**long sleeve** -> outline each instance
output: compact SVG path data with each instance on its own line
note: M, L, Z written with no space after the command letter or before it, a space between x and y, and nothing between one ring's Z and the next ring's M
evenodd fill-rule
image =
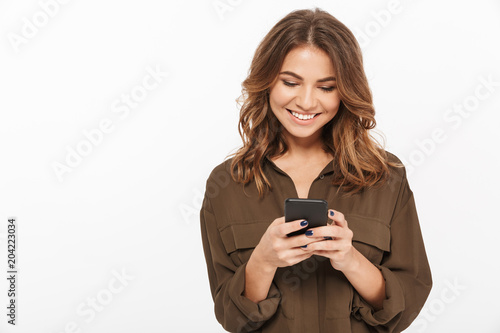
M246 263L236 266L226 250L219 231L217 225L216 217L211 204L206 192L200 213L201 230L203 246L207 267L210 284L211 293L215 304L215 315L220 324L227 330L231 332L250 332L259 328L276 313L279 304L281 300L281 293L273 282L266 299L256 304L243 295L245 283L245 273Z
M352 314L358 319L362 320L374 328L376 332L400 332L409 326L417 316L424 304L430 292L432 285L432 277L425 250L419 223L413 194L406 178L406 171L402 172L401 184L397 200L390 226L391 234L390 252L385 252L380 265L374 264L380 270L385 280L386 288L386 298L383 302L383 308L376 311L354 290Z

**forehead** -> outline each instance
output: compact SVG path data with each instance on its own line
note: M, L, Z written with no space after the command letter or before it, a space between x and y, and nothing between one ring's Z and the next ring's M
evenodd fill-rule
M335 68L333 62L325 51L315 47L309 46L301 46L291 50L286 56L282 66L281 71L292 71L304 77L311 77L321 76L321 77L333 75L335 74Z

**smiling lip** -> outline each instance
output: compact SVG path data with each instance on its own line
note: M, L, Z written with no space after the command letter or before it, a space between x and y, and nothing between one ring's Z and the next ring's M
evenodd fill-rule
M287 109L286 109L294 122L300 125L307 125L313 122L318 117L319 113L313 114L315 113L305 113L294 111ZM301 119L300 119L293 115L292 112L297 113L303 115L310 115L314 114L315 115L313 118L305 120Z

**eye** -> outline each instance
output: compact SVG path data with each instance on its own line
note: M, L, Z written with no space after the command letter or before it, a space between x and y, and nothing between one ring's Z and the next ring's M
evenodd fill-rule
M329 86L331 87L319 87L322 91L326 92L330 92L334 90L337 87L333 86ZM294 87L298 85L299 84L291 82L284 80L281 81L285 84L285 85L290 87Z
M287 80L282 80L285 85L291 87L293 87L297 85L296 83L285 81Z
M325 92L330 92L334 90L336 88L332 86L333 87L321 87L319 88Z

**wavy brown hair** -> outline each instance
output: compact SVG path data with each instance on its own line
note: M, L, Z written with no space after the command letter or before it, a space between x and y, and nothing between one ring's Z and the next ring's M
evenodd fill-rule
M376 125L372 96L364 70L361 50L357 41L351 31L332 15L318 8L312 10L297 10L290 13L279 21L262 40L254 55L247 77L242 84L242 94L237 100L241 106L238 130L244 145L229 156L234 156L231 165L231 176L237 182L245 184L254 179L260 196L264 195L265 185L271 190L271 185L264 173L262 167L266 157L272 158L284 155L289 150L282 134L282 126L271 110L269 103L269 91L276 81L286 55L294 48L306 45L321 49L329 56L335 67L338 89L341 101L338 112L332 120L323 126L321 137L323 142L323 149L334 156L334 171L332 185L337 185L349 195L359 192L364 188L383 183L388 178L389 166L399 167L403 164L390 161L387 153L369 133Z

